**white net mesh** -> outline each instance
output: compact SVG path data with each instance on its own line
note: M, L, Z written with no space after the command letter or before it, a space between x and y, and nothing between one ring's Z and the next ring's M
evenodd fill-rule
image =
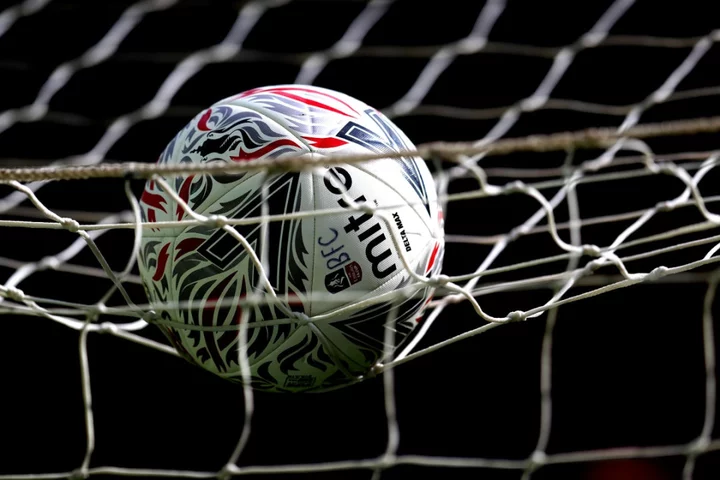
M0 459L0 479L117 475L205 478L255 474L318 478L386 478L439 474L455 478L657 478L716 478L720 465L716 427L714 300L718 279L717 149L718 31L709 6L628 1L556 4L492 1L423 9L408 1L324 2L278 0L213 4L167 0L95 3L28 0L0 12L0 66L5 87L0 103L0 180L0 311L3 317L4 437L10 447ZM422 335L385 367L382 375L347 389L320 395L257 395L185 365L141 317L148 309L133 257L139 230L133 203L164 145L189 118L214 101L254 86L294 82L335 88L383 109L417 144L433 169L446 214L446 256L443 283L422 324Z

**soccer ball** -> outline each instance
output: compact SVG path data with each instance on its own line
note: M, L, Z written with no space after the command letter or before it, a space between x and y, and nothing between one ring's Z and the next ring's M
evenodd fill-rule
M184 208L155 181L148 181L140 199L142 220L151 224L144 229L138 264L149 301L168 306L157 310L157 324L183 358L225 379L242 382L242 372L239 360L240 322L247 322L246 349L252 387L259 390L285 392L329 390L360 381L389 353L402 347L420 330L416 327L433 292L432 286L420 280L440 272L444 250L443 219L431 174L421 158L407 157L314 167L300 172L259 171L236 175L197 174L162 178L193 212L209 218L256 219L226 228L210 222L179 228L152 227L152 223L193 219ZM168 144L158 162L171 164L230 163L312 153L316 158L340 154L380 154L414 149L412 142L382 113L355 99L333 90L301 85L282 85L254 89L222 100L196 115ZM257 219L263 215L281 216L263 224ZM386 329L394 330L390 345L386 345ZM248 301L259 296L267 302Z

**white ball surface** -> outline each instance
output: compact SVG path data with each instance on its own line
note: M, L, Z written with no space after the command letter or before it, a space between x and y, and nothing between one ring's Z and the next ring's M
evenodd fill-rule
M249 252L231 233L212 225L144 229L138 265L151 303L181 304L179 308L160 309L160 327L184 358L221 377L241 382L239 359L239 322L248 320L247 347L252 386L258 390L286 392L327 390L354 383L391 352L409 341L434 289L418 281L405 266L404 260L416 276L427 277L440 272L444 248L442 216L431 174L422 159L409 157L321 167L296 173L259 172L224 177L203 175L164 178L192 211L207 217L215 215L230 219L253 218L265 214L286 216L267 223L267 232L256 222L232 226L258 255L265 249L267 276L276 301L260 306L239 305L238 300L257 292L272 298ZM200 113L170 142L158 161L164 163L229 163L310 153L318 155L378 154L414 149L414 145L390 120L373 108L342 93L305 85L281 85L255 89L222 100ZM140 200L144 223L192 219L157 182L149 181ZM392 310L394 338L390 347L385 345L386 322ZM345 200L372 207L369 212L353 208ZM310 214L321 210L335 210L329 214ZM401 288L407 296L392 295ZM358 304L376 298L382 302Z

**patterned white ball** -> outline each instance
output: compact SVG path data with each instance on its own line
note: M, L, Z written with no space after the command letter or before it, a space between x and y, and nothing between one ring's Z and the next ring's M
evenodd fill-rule
M410 157L322 167L297 173L258 172L232 176L195 175L163 178L196 214L238 219L280 214L263 228L258 221L233 226L237 234L207 223L180 228L145 228L138 264L150 302L180 305L158 310L158 325L185 359L231 381L242 381L238 352L240 320L247 319L247 351L253 389L283 392L327 390L357 382L382 360L387 349L397 349L411 339L433 289L417 280L440 272L444 248L442 214L430 172L422 159ZM160 163L228 163L289 155L378 154L414 149L412 142L384 114L342 93L305 85L281 85L254 89L220 101L199 114L178 133L160 156ZM191 220L185 209L155 181L148 181L140 200L143 222ZM239 300L255 292L275 301L262 305L241 305ZM388 313L394 315L392 347L384 345ZM264 276L255 262L266 251ZM238 236L253 248L256 258L244 247ZM392 295L400 288L408 295Z

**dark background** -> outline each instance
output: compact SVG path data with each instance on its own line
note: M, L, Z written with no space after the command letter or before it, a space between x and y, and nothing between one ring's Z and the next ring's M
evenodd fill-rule
M683 445L699 436L705 416L702 310L706 283L679 279L637 286L563 306L553 335L552 426L547 455L627 447ZM399 454L524 460L535 450L540 424L540 354L547 315L521 323L503 326L405 364L394 371L400 431ZM90 465L217 472L224 465L239 439L244 417L242 390L173 357L110 335L91 334L88 343L97 444ZM3 166L39 165L92 150L116 118L136 111L149 102L182 58L223 41L245 1L181 1L170 7L145 14L106 62L79 71L49 100L47 115L5 127L8 114L0 115L0 160ZM490 45L515 44L514 55L500 48L458 57L433 85L418 109L392 119L417 143L480 139L497 123L499 114L467 115L467 109L440 116L428 106L482 109L510 106L533 93L547 73L558 47L572 44L608 10L611 1L590 0L570 2L509 1L489 34ZM37 316L2 316L0 360L0 474L67 472L80 466L86 446L77 332ZM257 86L294 82L306 53L331 48L366 5L364 1L304 1L292 1L268 10L251 31L236 58L204 66L179 88L168 109L156 118L131 117L132 127L103 155L106 161L153 162L170 138L199 110L219 99ZM311 395L256 394L251 437L238 465L281 465L370 458L383 454L388 440L381 377L337 392ZM329 63L312 83L345 92L381 109L388 109L410 89L433 52L468 35L485 3L480 1L417 2L396 0L363 40L364 51ZM58 0L15 22L0 38L0 112L30 106L57 65L77 58L100 41L132 2ZM691 52L692 41L663 47L605 45L580 51L550 97L621 107L644 101ZM696 37L709 34L719 23L708 2L662 2L636 1L611 29L612 36ZM682 182L667 175L579 187L582 218L647 208L682 193ZM492 235L508 232L537 210L537 202L521 194L449 204L446 229L447 234ZM532 479L680 479L685 457L667 455L647 460L575 462L542 467ZM121 179L53 182L37 192L50 209L117 213L128 208ZM78 237L68 232L4 227L0 233L0 284L18 268L8 260L36 261L65 248ZM506 137L622 124L627 108L603 113L585 108L547 108L523 114ZM18 285L26 294L87 303L97 301L110 282L69 273L43 270ZM522 469L466 469L398 465L384 471L381 478L521 479ZM715 115L720 104L716 95L650 106L640 123ZM550 287L479 296L483 309L496 316L541 305L551 297ZM448 307L421 343L428 346L483 324L466 302ZM720 48L714 45L676 88L681 91L720 86ZM499 260L499 265L561 253L547 232L518 239ZM444 274L472 272L491 247L448 242ZM542 154L515 154L482 160L483 167L543 168L563 165L565 151ZM715 134L648 140L656 154L711 150L719 145ZM124 267L133 234L114 230L96 241L115 269ZM687 208L655 218L638 236L702 220L696 209ZM647 272L659 264L674 266L703 257L709 246L631 264L631 271ZM630 222L582 228L583 243L609 244ZM719 478L720 454L711 451L698 457L693 479ZM286 475L290 478L371 478L369 469ZM480 281L480 285L565 270L562 263ZM28 219L33 206L27 201L11 209L0 200L1 219ZM717 194L717 175L710 174L703 183L703 195ZM478 188L472 180L452 182L451 193ZM86 248L71 263L97 266ZM377 57L377 46L428 47L424 50L401 48ZM139 303L145 298L138 284L127 289ZM567 202L557 208L558 221L568 220ZM576 152L575 164L602 152ZM141 334L163 342L160 333L148 327ZM514 179L491 175L490 182L501 185ZM141 192L142 181L133 182L134 192ZM3 199L12 190L0 185ZM616 275L614 268L597 273ZM556 190L542 191L549 199Z

